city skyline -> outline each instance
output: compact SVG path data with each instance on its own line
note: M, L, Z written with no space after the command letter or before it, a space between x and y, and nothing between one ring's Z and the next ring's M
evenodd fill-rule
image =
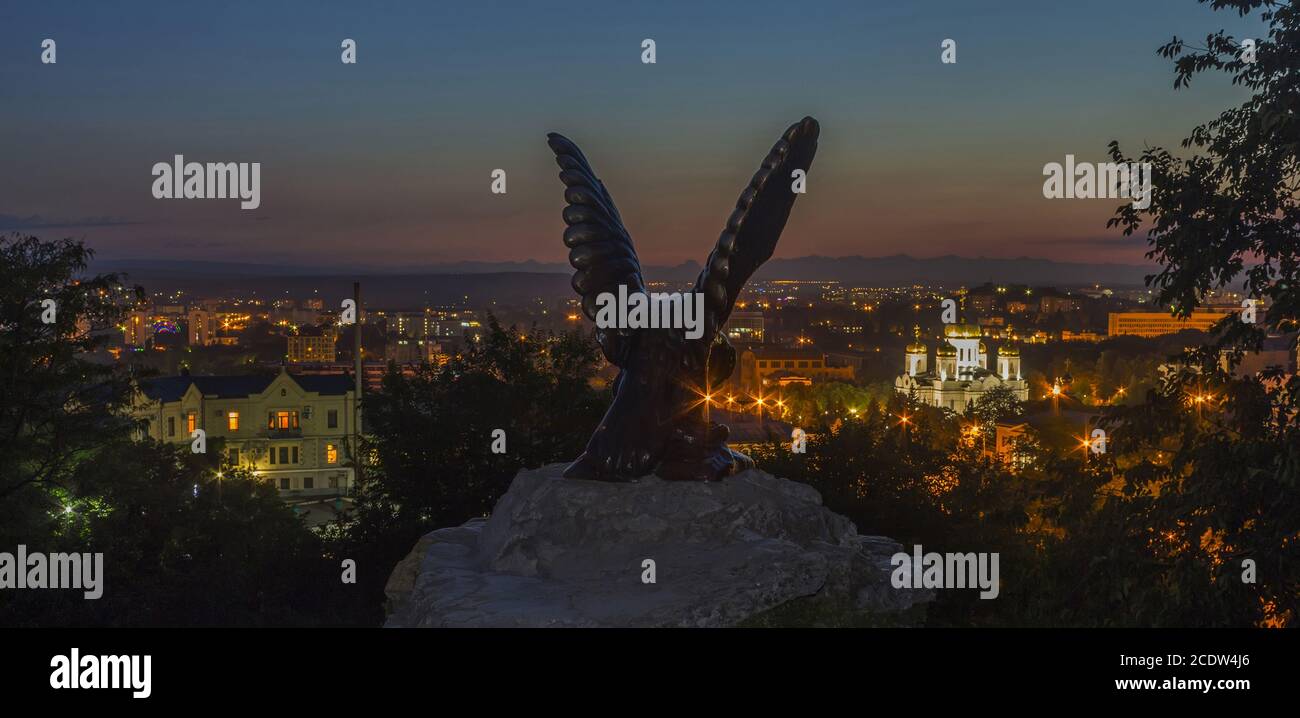
M391 268L472 261L564 263L562 189L543 139L549 130L563 131L584 147L627 221L643 263L670 266L703 259L698 248L714 238L775 132L806 113L823 121L823 151L776 256L1040 257L1056 261L1144 264L1145 241L1104 228L1118 200L1044 200L1042 167L1071 155L1104 162L1106 142L1173 146L1191 127L1246 98L1246 91L1217 80L1174 92L1172 66L1154 51L1174 35L1196 38L1219 28L1243 35L1251 24L1181 0L1055 8L1017 1L986 9L939 1L920 8L871 8L837 2L806 9L759 3L745 13L673 3L624 11L582 4L563 17L544 7L386 8L383 15L339 4L138 10L78 3L7 9L0 24L0 74L16 99L0 122L12 142L9 173L0 182L0 231L85 238L104 261L137 258ZM150 194L152 166L179 154L200 162L261 162L262 206L242 211L237 201L156 201ZM58 63L40 64L42 39L58 40ZM340 63L342 39L356 39L358 64ZM944 38L957 40L957 64L939 62ZM508 172L507 194L491 194L491 171ZM656 64L640 63L644 37L657 42Z

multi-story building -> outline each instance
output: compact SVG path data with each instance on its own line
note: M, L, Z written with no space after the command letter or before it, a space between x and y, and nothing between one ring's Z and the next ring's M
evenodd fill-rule
M729 317L724 328L725 335L733 342L752 343L762 343L764 339L764 332L765 326L763 313L759 311L733 311Z
M1207 312L1193 312L1188 318L1180 318L1169 313L1153 312L1127 312L1109 313L1108 324L1108 335L1113 336L1128 335L1146 337L1153 337L1171 334L1190 329L1207 331L1230 312Z
M1081 306L1078 299L1053 290L1045 290L1039 298L1039 311L1043 314L1065 313L1077 311Z
M1095 332L1086 330L1078 332L1067 330L1062 330L1061 335L1061 341L1066 342L1089 342L1094 343L1102 341L1105 338Z
M999 296L995 289L989 288L978 288L968 293L966 299L966 304L969 309L975 316L982 317L986 316L993 312L996 308Z
M216 439L224 439L224 463L246 469L277 487L284 498L345 494L353 485L353 470L347 464L347 447L353 446L357 435L353 378L347 375L291 376L282 369L278 375L210 376L178 376L140 380L132 410L135 417L145 422L142 433L153 439L179 444L191 444L195 429L203 429L210 447Z
M290 363L302 363L333 362L336 358L335 348L338 335L332 328L328 327L319 333L291 335L287 339L287 358Z
M153 331L149 313L141 310L134 310L127 313L123 327L124 345L135 347L144 346L145 342L153 335Z
M738 386L741 391L757 392L770 385L807 384L823 381L852 381L855 377L854 367L850 366L830 366L825 353L813 348L766 345L741 349L738 354Z
M394 362L400 365L409 364L429 363L439 365L446 363L449 357L444 351L441 344L430 339L409 339L404 337L389 340L385 346L385 360Z
M190 309L187 316L188 324L188 344L206 346L214 343L218 332L218 317L216 312L196 307Z

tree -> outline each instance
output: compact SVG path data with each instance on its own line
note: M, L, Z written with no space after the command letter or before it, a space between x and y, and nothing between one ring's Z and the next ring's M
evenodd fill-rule
M0 245L0 364L0 542L9 550L21 543L33 552L103 553L103 597L86 601L79 591L0 591L0 613L6 625L202 625L331 624L360 622L359 592L341 583L339 556L296 517L271 486L241 471L221 471L221 440L210 442L207 454L195 455L185 446L133 439L135 424L128 412L132 391L126 369L99 354L127 308L139 300L141 290L123 290L114 274L80 278L92 253L78 242L8 236ZM43 299L54 300L55 322L42 322Z
M361 449L370 458L356 494L357 504L352 520L336 528L342 545L369 568L365 589L379 607L388 573L424 533L488 514L518 470L577 458L608 403L607 393L592 386L598 356L594 342L578 332L558 335L504 328L492 317L481 342L441 367L426 365L409 377L390 364L381 391L366 397L363 404L366 433Z
M1300 311L1300 137L1300 7L1271 0L1214 0L1213 7L1247 15L1258 11L1268 30L1250 58L1236 40L1222 31L1207 36L1205 47L1193 47L1176 36L1158 51L1175 62L1174 87L1186 90L1197 75L1219 71L1253 92L1246 102L1193 129L1181 146L1190 155L1182 158L1159 146L1145 150L1137 159L1154 167L1150 207L1120 206L1110 223L1130 235L1145 227L1150 256L1163 266L1147 283L1160 289L1156 302L1186 316L1211 292L1239 281L1249 297L1267 302L1267 311L1256 325L1230 317L1219 323L1215 339L1183 357L1196 371L1182 372L1149 392L1146 401L1113 417L1119 446L1150 457L1126 472L1126 494L1146 504L1128 534L1143 537L1148 551L1163 567L1145 600L1166 622L1227 624L1246 620L1263 625L1287 625L1300 620L1300 439L1300 379L1296 375L1234 378L1219 365L1225 351L1234 363L1243 350L1258 349L1265 333L1294 331ZM1243 583L1243 561L1258 565L1258 584ZM1131 161L1113 141L1110 154L1118 163Z
M80 243L69 240L47 242L28 236L11 235L0 238L0 272L6 280L0 284L0 534L24 531L31 506L50 508L50 490L66 486L78 460L130 426L120 411L129 397L129 383L108 364L91 358L104 347L131 303L142 295L141 290L124 291L116 274L80 278L93 254ZM52 310L54 322L43 322Z

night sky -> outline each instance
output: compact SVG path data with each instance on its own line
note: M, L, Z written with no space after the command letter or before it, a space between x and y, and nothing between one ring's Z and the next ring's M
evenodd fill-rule
M1154 51L1175 34L1197 41L1221 27L1238 37L1256 37L1259 25L1187 0L800 2L656 3L247 2L213 3L6 2L0 9L0 230L83 238L106 259L141 258L395 268L459 261L564 260L561 186L544 134L560 131L581 145L615 199L647 265L704 259L744 185L781 131L807 113L823 124L818 158L776 255L1026 256L1075 261L1140 262L1146 244L1104 228L1117 200L1045 200L1042 165L1073 153L1081 160L1104 161L1107 141L1117 138L1132 154L1145 143L1174 146L1190 129L1247 96L1220 78L1197 78L1191 90L1173 91L1171 65ZM242 211L235 200L154 200L150 167L179 153L199 162L261 162L262 204ZM508 195L491 195L489 174L497 167L508 171ZM958 42L958 64L940 64L940 42L949 36ZM358 64L339 62L344 37L358 41ZM40 64L41 40L58 42L58 64ZM640 63L642 38L657 40L657 65Z

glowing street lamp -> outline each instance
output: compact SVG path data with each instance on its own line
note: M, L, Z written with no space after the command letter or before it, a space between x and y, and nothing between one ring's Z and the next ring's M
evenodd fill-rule
M766 399L760 393L757 397L753 397L757 414L760 428L762 425L762 410L765 405Z
M1083 453L1083 464L1086 466L1088 456L1092 448L1092 444L1088 438L1084 437L1074 437L1080 440L1080 448Z

